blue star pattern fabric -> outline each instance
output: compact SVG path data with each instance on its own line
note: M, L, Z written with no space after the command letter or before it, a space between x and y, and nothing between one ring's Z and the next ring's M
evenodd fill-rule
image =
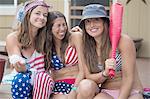
M73 84L69 84L65 82L55 82L55 85L53 86L55 86L53 90L53 91L56 95L57 93L64 94L69 94L73 86Z
M54 70L59 70L64 67L65 67L58 57L55 53L53 53L52 60L51 61L53 65L52 64L52 68L54 68Z
M14 78L12 82L12 86L11 90L13 99L31 99L32 95L32 91L33 87L30 82L31 76L30 78L31 72L26 72L28 73L18 73Z

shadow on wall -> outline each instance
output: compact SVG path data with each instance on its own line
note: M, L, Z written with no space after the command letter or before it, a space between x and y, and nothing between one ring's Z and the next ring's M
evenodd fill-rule
M138 58L140 47L141 49L143 38L134 38L133 40L135 44L136 51L136 55Z

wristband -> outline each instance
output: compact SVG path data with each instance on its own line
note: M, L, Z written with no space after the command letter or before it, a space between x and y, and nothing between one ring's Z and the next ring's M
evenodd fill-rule
M72 87L72 89L70 90L76 91L77 89L77 87Z
M102 75L104 78L108 78L108 77L105 73L104 75L104 71L102 71Z

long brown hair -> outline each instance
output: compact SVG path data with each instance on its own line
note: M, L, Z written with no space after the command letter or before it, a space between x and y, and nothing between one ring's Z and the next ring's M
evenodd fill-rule
M56 52L54 39L53 38L52 28L54 23L54 20L61 17L64 18L64 19L66 23L67 26L66 18L65 17L61 12L57 11L51 11L53 12L49 12L48 15L47 29L46 36L46 40L45 44L44 51L46 55L45 59L46 65L46 67L50 67L51 65L51 60L53 51L54 52ZM69 38L70 34L67 29L67 33L66 33L64 38L62 40L61 46L60 50L61 48L61 54L60 52L61 56L61 59L64 64L65 60L65 51L68 45Z
M98 57L96 49L96 42L94 38L87 33L85 29L85 26L84 23L82 28L84 33L83 32L83 37L84 51L84 55L86 62L86 63L89 68L91 72L98 72L101 70L97 67L98 65ZM101 62L104 67L104 65L105 60L109 57L110 48L111 48L110 44L109 33L109 20L106 18L102 18L103 20L104 30L102 34L102 38L101 41L102 43L100 48Z
M31 40L30 35L32 31L30 27L31 27L30 18L31 13L34 8L33 9L27 12L23 20L20 25L19 29L18 30L18 35L19 33L18 38L18 40L21 45L21 48L24 49L31 47L31 44L33 44L35 48L38 52L43 52L44 44L45 39L46 27L44 27L40 28L37 32L38 32L33 41Z

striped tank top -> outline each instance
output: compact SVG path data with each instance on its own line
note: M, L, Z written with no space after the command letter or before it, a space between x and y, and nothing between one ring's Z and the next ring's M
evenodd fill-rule
M44 64L45 66L44 61L44 55L40 53L39 53L36 51L35 50L30 58L26 58L25 60L27 65L28 64L29 65L29 69L35 69L38 71L36 72L41 72L45 71Z

